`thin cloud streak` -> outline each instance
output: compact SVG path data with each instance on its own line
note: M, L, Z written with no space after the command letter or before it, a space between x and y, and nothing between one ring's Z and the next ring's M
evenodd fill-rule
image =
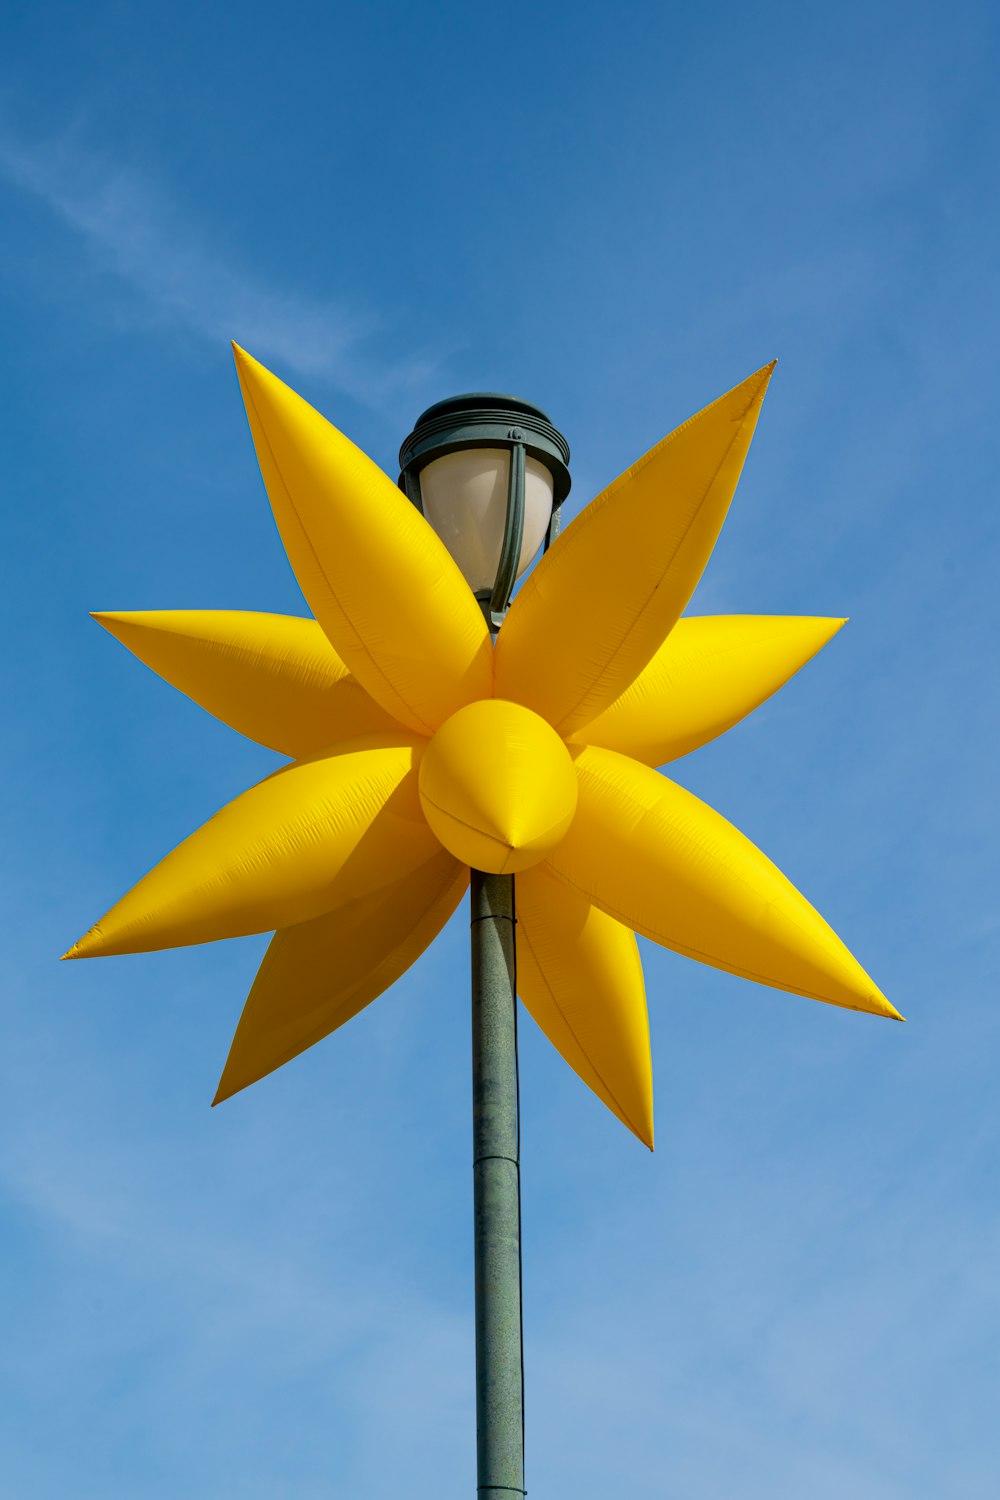
M0 130L0 177L39 200L80 238L99 267L126 282L154 311L216 346L233 338L299 375L321 376L371 407L380 407L391 393L419 386L433 374L438 361L420 358L380 366L360 346L380 330L380 318L369 312L277 291L215 253L184 220L183 212L152 186L101 153L84 150L68 139L28 147Z

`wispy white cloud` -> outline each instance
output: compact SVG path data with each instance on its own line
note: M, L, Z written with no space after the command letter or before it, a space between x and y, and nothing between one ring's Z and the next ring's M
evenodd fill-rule
M380 363L363 347L381 328L381 319L372 309L343 302L319 301L277 289L215 249L169 196L104 153L83 148L72 134L50 143L24 144L0 127L0 177L39 200L80 238L98 268L117 277L137 294L147 310L216 345L235 337L263 358L274 360L296 373L324 377L353 396L377 407L394 392L421 384L434 371L437 360L425 357Z

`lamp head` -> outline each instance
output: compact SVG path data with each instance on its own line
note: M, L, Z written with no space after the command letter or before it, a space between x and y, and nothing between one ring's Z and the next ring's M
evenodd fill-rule
M558 508L570 490L569 445L540 408L519 398L491 393L469 393L438 402L424 412L400 449L400 485L448 547L484 609L491 627L499 627L515 581L558 529Z

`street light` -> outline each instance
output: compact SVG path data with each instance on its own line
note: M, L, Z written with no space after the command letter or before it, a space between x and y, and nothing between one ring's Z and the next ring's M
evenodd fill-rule
M779 688L839 630L843 619L684 615L732 500L772 369L767 365L677 428L614 481L573 521L572 540L549 551L503 617L517 575L555 526L569 483L567 446L539 409L507 397L460 397L428 410L403 448L402 487L446 536L450 553L384 472L275 375L237 347L237 369L258 460L285 549L313 616L302 618L223 609L105 613L95 618L148 665L234 729L288 757L288 763L236 797L159 862L66 952L73 959L141 952L273 931L231 1046L214 1102L229 1098L335 1031L393 984L425 950L458 906L471 870L478 1460L480 1496L524 1493L516 1019L516 993L569 1065L641 1142L653 1149L652 1073L645 992L635 935L770 987L871 1014L903 1019L828 925L764 854L721 816L657 769L724 733ZM515 945L514 870L518 872L519 942Z
M514 876L470 870L477 1453L477 1494L494 1500L524 1492L524 1422L515 917ZM474 592L493 635L501 625L516 581L558 533L561 504L570 490L569 446L541 409L516 397L472 392L437 403L423 412L400 451L400 486L441 537Z
M423 413L400 450L400 486L445 543L479 601L492 631L499 629L515 583L535 557L544 542L547 547L558 531L559 508L570 490L569 445L540 408L518 398L490 393L469 393L438 402Z

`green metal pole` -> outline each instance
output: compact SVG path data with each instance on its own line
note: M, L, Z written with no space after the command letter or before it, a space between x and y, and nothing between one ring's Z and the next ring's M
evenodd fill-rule
M472 871L470 901L472 976L474 1203L477 1424L477 1489L480 1500L511 1500L512 1495L524 1495L523 1400L517 1068L514 877Z

